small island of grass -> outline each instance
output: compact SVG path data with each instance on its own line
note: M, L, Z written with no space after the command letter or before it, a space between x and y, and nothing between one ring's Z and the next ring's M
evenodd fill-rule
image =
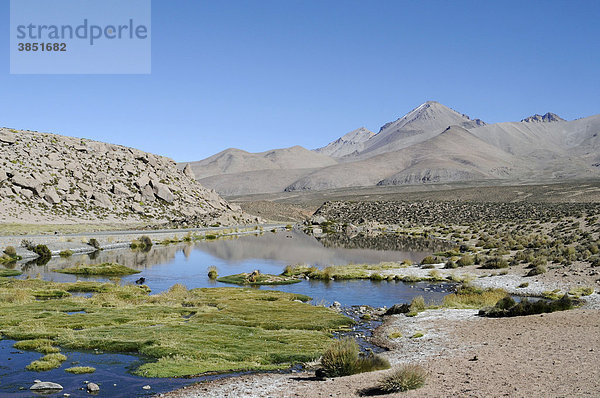
M216 278L218 282L241 285L281 285L298 283L302 280L294 276L263 274L257 271L250 273L243 273Z
M115 263L103 263L99 264L83 264L68 268L57 270L54 271L67 274L84 275L113 276L120 276L140 273L140 271Z
M0 277L5 277L18 276L22 274L22 272L18 270L6 269L0 269Z

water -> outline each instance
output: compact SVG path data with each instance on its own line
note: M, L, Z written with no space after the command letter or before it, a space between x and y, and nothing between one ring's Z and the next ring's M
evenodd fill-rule
M389 234L378 238L360 236L352 238L344 236L327 236L320 240L296 230L282 232L163 246L156 245L147 253L125 249L99 252L92 255L80 255L67 258L52 258L46 265L38 265L34 262L17 264L16 268L24 272L22 278L40 276L44 279L60 282L73 282L77 280L108 281L107 277L85 277L58 273L53 271L83 263L115 262L140 270L141 273L121 278L121 283L132 283L142 276L154 294L165 290L178 282L190 288L233 286L209 280L206 269L210 266L216 266L221 276L259 270L263 273L280 274L286 265L298 263L321 266L408 260L417 262L433 252L447 249L449 244L424 240L404 239ZM179 388L192 382L236 375L221 375L187 379L153 379L138 377L128 373L142 360L135 356L111 353L76 352L62 351L69 358L59 369L38 373L24 370L25 366L42 355L38 353L19 351L12 348L13 341L0 341L0 396L28 397L35 395L28 390L34 380L53 381L63 385L64 390L50 395L57 398L67 392L73 397L88 396L87 392L80 389L87 379L99 384L101 389L99 395L109 397L130 397L147 396ZM413 283L409 284L393 281L372 282L368 280L344 281L305 281L293 285L265 286L256 288L299 293L313 297L313 304L329 304L337 300L349 311L349 306L364 305L379 307L409 302L417 295L423 295L427 301L439 301L453 286L445 284ZM73 362L95 367L96 373L85 375L74 375L64 372L64 368L74 366ZM379 325L379 320L357 324L351 334L370 335L371 329ZM152 385L152 390L142 390L143 385ZM368 348L368 342L363 341L363 346Z
M447 246L440 242L410 239L407 243L411 250L401 250L397 243L394 250L379 250L363 248L346 248L337 246L332 237L323 242L300 231L285 231L276 233L268 233L258 236L246 236L165 246L154 245L148 253L138 252L127 249L103 251L94 256L82 255L65 258L54 258L42 267L31 263L23 266L24 277L41 275L43 279L61 282L73 282L77 280L108 281L107 277L88 277L58 273L53 270L74 266L80 263L116 262L141 271L141 273L121 278L122 283L132 283L142 276L154 295L179 282L189 288L233 286L210 280L207 273L208 266L216 266L220 276L249 272L258 269L263 273L280 274L286 265L299 263L319 266L342 265L353 263L378 263L384 261L397 261L408 259L416 263L426 256ZM416 295L425 295L429 300L438 301L446 293L446 289L428 283L376 282L361 280L331 282L310 280L291 285L263 286L259 288L304 294L313 298L313 303L328 304L337 301L346 306L355 305L367 305L379 307L408 302ZM340 240L344 245L353 246L364 244L365 239L357 236L357 241ZM382 236L385 246L389 247L390 235ZM368 237L368 243L374 247L378 241ZM395 241L403 242L396 237Z

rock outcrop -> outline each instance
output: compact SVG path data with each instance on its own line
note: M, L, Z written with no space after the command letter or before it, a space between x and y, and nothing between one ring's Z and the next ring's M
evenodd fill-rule
M0 128L0 222L19 222L28 223L51 222L130 222L143 221L157 223L193 219L196 224L242 224L260 221L243 213L239 207L229 204L214 191L205 188L193 178L192 170L180 171L173 160L132 148L89 140L37 132L12 130Z

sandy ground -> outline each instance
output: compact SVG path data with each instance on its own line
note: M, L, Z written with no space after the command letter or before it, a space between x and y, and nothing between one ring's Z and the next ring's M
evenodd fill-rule
M413 318L407 318L402 315L391 316L382 331L393 329L409 332L418 328L426 333L421 339L398 338L395 349L385 354L396 365L404 362L421 363L430 373L424 388L405 393L386 395L393 397L600 397L600 311L580 309L549 314L500 319L480 318L471 310L426 311ZM310 373L252 375L201 384L163 395L169 397L346 397L370 395L379 378L389 371L381 371L322 381L315 380Z

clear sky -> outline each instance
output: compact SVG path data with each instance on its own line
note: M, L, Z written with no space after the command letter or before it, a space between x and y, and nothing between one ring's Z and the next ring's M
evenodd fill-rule
M9 38L0 41L0 126L58 133L132 146L183 161L198 160L232 146L254 152L295 145L313 148L321 146L362 125L376 132L381 125L399 117L427 100L436 100L474 118L480 118L489 123L518 120L535 113L555 112L568 120L600 113L600 1L422 1L280 0L226 1L152 0L152 75L9 75ZM8 25L9 1L2 0L0 15Z

